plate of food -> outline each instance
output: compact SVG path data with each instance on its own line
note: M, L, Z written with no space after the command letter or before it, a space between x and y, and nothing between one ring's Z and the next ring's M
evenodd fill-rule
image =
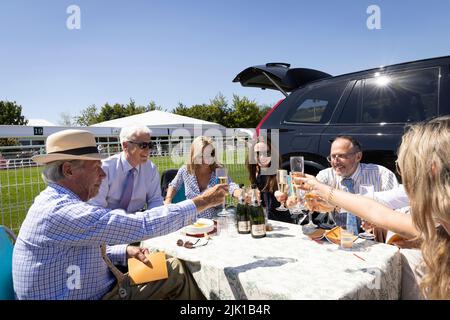
M183 232L187 235L189 236L202 237L206 234L209 234L214 232L215 228L214 221L210 219L202 218L200 218L194 223L185 227L184 226Z
M340 245L341 239L341 232L342 228L338 226L334 228L325 232L324 235L327 240L335 244L336 244ZM353 236L353 242L357 240L358 238L357 236Z

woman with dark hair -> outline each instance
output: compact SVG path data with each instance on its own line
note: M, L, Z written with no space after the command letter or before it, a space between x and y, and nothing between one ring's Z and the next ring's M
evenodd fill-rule
M250 184L256 184L261 196L261 205L268 209L268 219L292 223L295 222L289 211L278 211L275 209L281 205L273 194L278 190L276 175L277 170L281 168L280 158L276 148L271 148L274 146L269 137L264 138L260 137L250 145L250 146L246 163L249 175Z

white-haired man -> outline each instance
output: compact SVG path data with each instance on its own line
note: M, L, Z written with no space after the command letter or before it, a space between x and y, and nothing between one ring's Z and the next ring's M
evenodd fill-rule
M48 185L35 199L21 227L13 252L13 281L15 293L19 299L165 299L200 299L204 297L196 285L188 269L177 259L166 259L169 278L138 285L133 285L128 276L121 273L114 267L114 263L126 264L128 258L133 257L147 263L143 249L122 244L162 235L175 231L197 218L197 213L223 202L228 189L227 185L217 185L194 199L131 214L119 209L113 210L89 204L87 200L95 196L105 175L101 167L100 156L96 147L95 137L89 132L82 130L64 130L48 136L46 143L47 154L32 157L35 162L45 165L43 176Z
M149 209L163 205L163 199L161 194L160 177L157 168L154 163L149 160L149 153L152 147L151 136L151 131L145 126L129 126L122 128L120 135L120 141L123 151L102 161L102 168L107 176L103 181L97 196L90 200L90 203L112 209L120 208L128 212L135 212L144 209Z

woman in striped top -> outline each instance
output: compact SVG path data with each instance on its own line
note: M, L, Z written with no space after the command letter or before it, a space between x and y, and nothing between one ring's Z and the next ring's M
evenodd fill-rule
M216 176L215 169L222 166L217 161L213 142L211 138L204 136L199 136L193 140L190 150L190 157L188 163L179 169L176 176L169 185L165 199L164 204L171 204L173 197L184 183L185 189L185 195L187 199L191 199L203 193L206 189L210 188L219 183L218 179ZM206 218L212 218L221 206L208 209L198 215L199 217ZM228 176L229 193L237 198L238 194L239 186L231 181Z

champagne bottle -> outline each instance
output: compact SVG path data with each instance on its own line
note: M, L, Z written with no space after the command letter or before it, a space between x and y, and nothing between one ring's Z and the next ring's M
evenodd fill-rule
M266 228L264 212L262 207L259 202L257 198L257 187L254 183L252 186L252 197L251 204L249 208L250 214L251 230L251 234L253 238L261 238L266 236Z
M251 229L249 213L249 208L248 204L245 203L244 195L243 193L244 191L241 185L241 190L242 190L241 194L238 199L236 214L237 229L239 234L246 234L250 233Z

